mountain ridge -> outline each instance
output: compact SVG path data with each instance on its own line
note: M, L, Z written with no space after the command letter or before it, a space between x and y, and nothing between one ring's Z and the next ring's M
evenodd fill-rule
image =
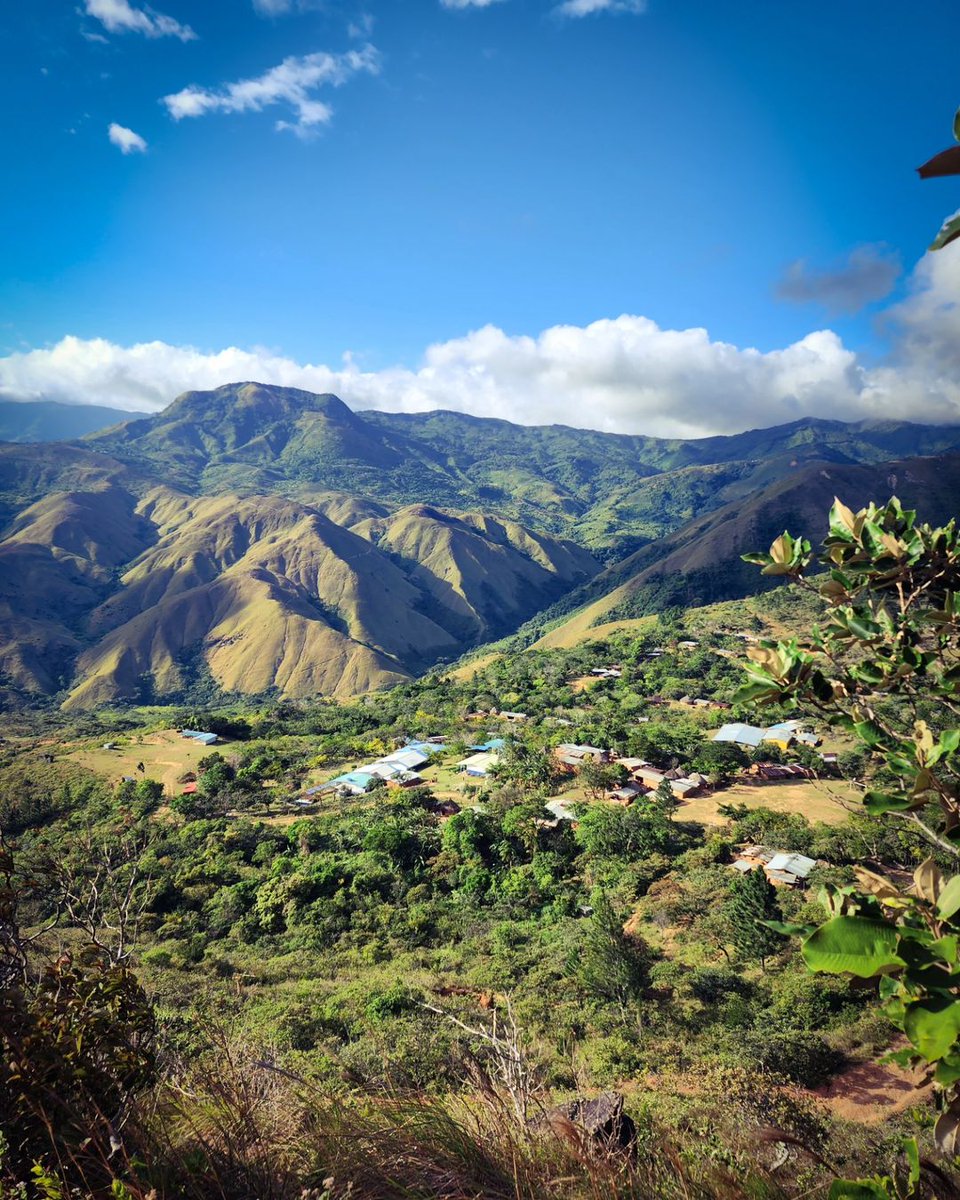
M0 693L13 700L56 695L68 707L182 696L201 678L227 692L346 695L396 683L475 647L577 610L585 622L747 594L763 582L739 562L739 554L769 543L783 527L820 526L834 476L864 500L885 493L894 474L941 516L960 493L960 427L802 418L788 425L686 442L552 426L527 426L444 411L422 414L355 413L339 397L247 382L183 394L161 413L138 417L77 441L0 445L0 618Z

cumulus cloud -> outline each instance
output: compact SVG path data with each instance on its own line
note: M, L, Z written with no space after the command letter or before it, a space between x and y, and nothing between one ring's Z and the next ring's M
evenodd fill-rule
M799 303L817 302L833 314L852 314L889 295L901 273L901 263L898 254L883 244L868 244L853 249L844 262L823 270L812 269L806 260L797 260L788 266L776 289L777 298Z
M441 6L448 9L457 10L462 10L472 8L484 8L501 1L499 0L440 0Z
M645 12L647 7L647 0L565 0L553 10L557 15L565 17L576 18L604 13L613 14L641 14Z
M21 400L41 399L106 404L138 411L156 411L184 390L212 388L233 381L258 381L338 394L353 408L413 412L440 408L534 424L560 423L615 432L691 437L769 426L808 416L850 420L891 418L960 423L960 250L925 256L911 275L908 298L884 314L892 351L886 364L866 365L831 329L816 331L785 347L763 352L711 339L705 329L669 330L642 316L625 315L580 326L554 326L535 336L513 336L492 325L428 347L418 365L365 372L348 357L340 365L309 364L260 350L229 348L214 353L156 342L124 347L105 340L66 337L53 346L0 357L0 396Z
M98 21L110 33L136 32L152 38L172 36L184 41L194 40L196 36L193 30L170 17L147 8L137 9L127 0L85 0L84 13Z
M134 152L144 153L147 149L147 143L145 139L132 130L114 122L108 126L108 137L110 142L119 148L124 155Z
M330 121L333 109L314 95L319 89L326 86L339 87L358 73L378 74L380 67L379 53L369 44L358 50L352 50L340 55L320 52L301 57L290 57L258 77L227 84L217 89L207 89L192 85L177 93L165 96L163 102L174 119L179 120L219 111L232 113L257 112L275 105L282 105L293 111L295 121L277 120L276 129L289 129L303 136Z

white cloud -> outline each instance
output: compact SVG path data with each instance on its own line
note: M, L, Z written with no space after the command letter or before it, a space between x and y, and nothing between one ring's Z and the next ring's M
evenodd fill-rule
M302 135L329 121L332 115L331 106L315 98L314 93L323 86L340 86L359 72L379 73L379 53L369 44L358 50L352 50L342 54L316 53L301 57L290 57L258 77L227 84L215 90L192 85L177 93L164 97L163 102L172 116L177 120L218 111L237 113L262 110L273 105L283 105L293 110L295 121L277 120L277 129L289 129Z
M54 346L0 357L0 397L108 404L139 411L158 411L182 391L250 380L336 393L354 408L413 412L440 408L534 424L560 423L617 432L690 437L769 426L809 416L849 420L882 418L960 423L960 250L959 246L923 258L911 276L909 297L884 315L893 353L882 366L867 365L830 330L815 331L789 346L764 352L713 340L704 329L669 330L640 315L599 320L587 326L553 326L535 337L510 335L492 325L427 348L418 367L363 371L347 355L342 365L305 364L266 351L230 348L214 353L158 342L123 347L102 339L64 338Z
M147 143L142 137L132 130L116 123L111 123L108 128L108 137L111 143L119 148L125 155L135 152L144 153L147 149Z
M641 14L645 12L647 7L647 0L565 0L553 10L557 15L566 17L577 18L603 13L616 14Z
M349 23L347 28L348 36L356 39L369 38L372 34L375 23L375 19L373 15L368 12L363 12L353 21Z
M304 12L314 10L323 10L326 6L326 0L252 0L254 10L261 16L270 17L282 16L294 12Z
M197 36L190 27L181 24L172 18L148 8L144 9L135 8L128 0L85 0L84 10L87 15L99 21L109 33L137 32L153 38L172 36L184 41L194 40Z
M441 6L448 9L461 10L471 8L484 8L501 1L499 0L440 0Z
M899 255L883 244L867 244L853 249L843 262L822 270L811 268L805 259L797 260L788 266L776 289L777 298L799 303L813 302L820 303L831 313L852 314L889 295L901 273L902 268Z

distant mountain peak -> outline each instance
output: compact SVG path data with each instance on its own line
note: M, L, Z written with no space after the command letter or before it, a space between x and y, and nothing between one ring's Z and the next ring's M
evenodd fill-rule
M345 421L352 421L356 419L352 410L338 397L331 393L315 393L296 388L250 381L228 383L215 389L189 391L181 394L165 409L156 415L160 420L189 419L200 421L227 416L231 413L247 417L255 415L266 422L273 420L295 419L307 412L318 412Z

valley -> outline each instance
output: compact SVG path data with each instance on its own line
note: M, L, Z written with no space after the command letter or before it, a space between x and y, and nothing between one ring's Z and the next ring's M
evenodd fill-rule
M684 442L552 427L527 427L451 413L401 414L354 412L336 397L256 384L231 384L211 392L187 392L158 414L122 422L72 442L24 442L0 446L0 611L0 693L7 704L53 703L66 709L204 698L354 696L389 686L518 632L525 645L545 634L556 640L566 620L581 632L663 611L747 596L762 583L739 556L795 524L817 533L834 493L854 504L894 489L936 521L951 513L960 478L960 434L956 427L802 421L776 429Z

